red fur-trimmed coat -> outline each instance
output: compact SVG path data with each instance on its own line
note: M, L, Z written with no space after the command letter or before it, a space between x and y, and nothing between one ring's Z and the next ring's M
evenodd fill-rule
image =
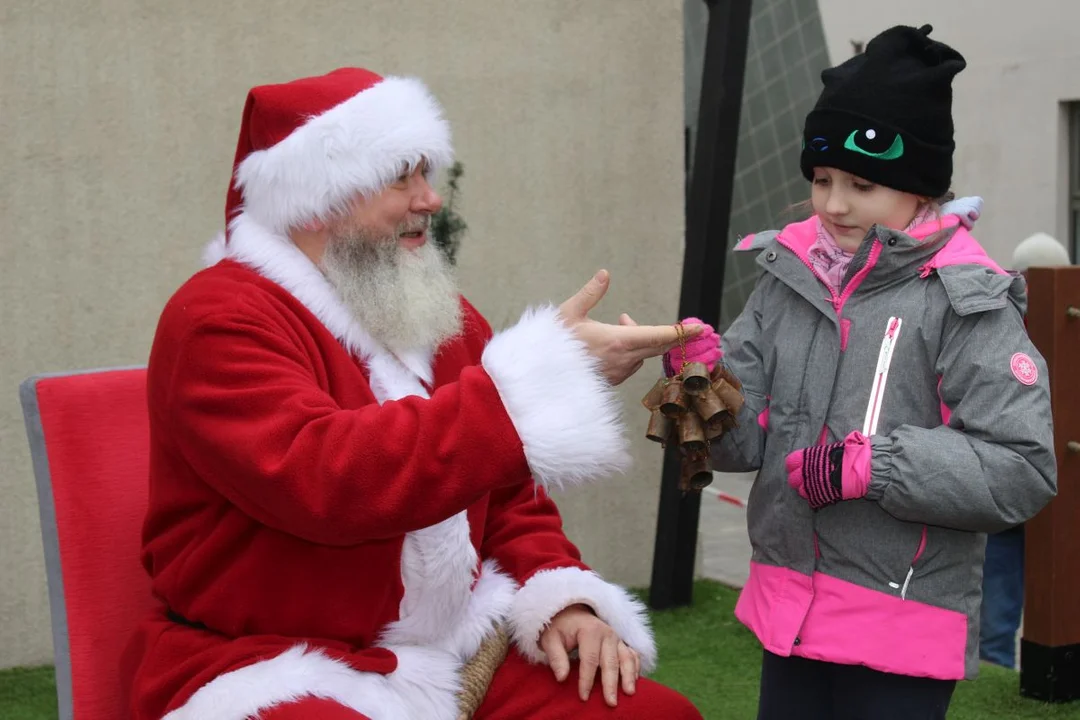
M142 623L130 648L131 706L135 720L244 719L261 709L308 693L329 697L379 720L410 717L454 718L457 671L496 622L508 622L515 642L525 655L541 663L538 635L553 615L571 603L588 603L651 667L656 654L641 604L588 569L563 533L557 510L544 489L607 475L626 462L616 399L551 307L528 312L518 324L494 337L484 319L463 299L464 333L431 354L393 355L380 347L351 319L320 272L293 245L242 216L234 223L223 260L194 276L171 298L161 317L149 362L148 393L151 427L150 506L144 530L144 563L163 608Z

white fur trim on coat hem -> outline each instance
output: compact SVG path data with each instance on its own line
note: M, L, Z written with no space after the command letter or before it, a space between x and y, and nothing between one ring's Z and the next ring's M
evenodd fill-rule
M169 713L163 720L246 720L262 710L311 696L332 700L372 718L383 720L410 720L417 718L436 720L454 720L457 715L457 694L460 688L459 661L448 653L423 648L391 647L398 660L397 670L387 675L356 671L344 663L299 644L277 656L219 676L195 692L185 705Z
M518 324L496 335L484 350L481 363L492 379L520 438L528 464L536 480L548 489L578 484L625 470L631 462L620 416L621 405L616 393L598 371L596 362L558 316L556 308L549 306L527 311Z
M624 643L640 654L643 671L648 672L655 668L657 653L645 606L622 588L604 580L595 573L577 568L568 567L541 571L532 576L517 593L510 614L510 626L513 639L520 653L532 662L546 663L546 657L539 645L540 635L555 615L570 605L585 604L592 608L598 617L612 627Z

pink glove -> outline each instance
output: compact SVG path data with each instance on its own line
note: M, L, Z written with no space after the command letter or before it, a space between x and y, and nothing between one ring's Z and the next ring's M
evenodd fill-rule
M826 445L817 445L790 453L785 460L789 483L815 510L840 501L861 498L866 495L870 480L871 441L858 431L851 433L842 441Z
M702 333L686 342L686 362L700 362L705 364L711 373L716 364L722 357L722 352L720 348L720 337L711 326L693 317L682 320L683 326L701 325L705 328ZM663 355L663 365L666 377L672 377L682 372L683 362L683 356L681 347L676 347Z

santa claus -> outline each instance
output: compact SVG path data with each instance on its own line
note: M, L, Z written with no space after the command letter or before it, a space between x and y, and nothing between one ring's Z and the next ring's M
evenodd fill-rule
M442 253L428 241L429 220L442 203L428 179L451 160L450 132L439 106L421 82L346 67L323 76L253 88L247 97L226 209L227 229L207 267L172 296L161 316L149 361L148 396L151 427L150 496L142 556L161 608L141 624L128 652L132 716L137 720L452 719L458 717L462 667L503 627L512 640L508 655L495 672L474 718L699 718L688 700L638 675L654 666L656 653L643 605L590 570L565 536L547 489L607 476L628 463L613 386L678 341L675 328L601 324L587 318L609 282L603 271L560 307L532 308L516 325L493 337L487 322L459 293Z

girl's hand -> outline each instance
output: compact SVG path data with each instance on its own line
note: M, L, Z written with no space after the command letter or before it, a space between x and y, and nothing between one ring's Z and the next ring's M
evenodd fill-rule
M843 500L859 499L865 496L870 482L871 443L869 438L858 432L853 432L844 440L830 444L812 446L789 454L786 459L786 468L789 484L816 510Z
M722 351L720 347L720 337L711 326L696 318L687 318L681 321L684 327L700 326L704 328L702 332L695 337L687 339L685 343L685 363L701 362L705 364L711 373L716 364L722 357ZM667 377L672 377L681 373L683 366L683 352L681 346L676 346L664 354L663 359L664 372Z

